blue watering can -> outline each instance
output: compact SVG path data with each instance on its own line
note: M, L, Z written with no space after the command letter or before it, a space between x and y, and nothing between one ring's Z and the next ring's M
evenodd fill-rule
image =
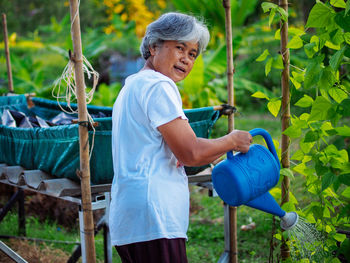
M270 134L265 129L257 128L250 131L250 133L253 137L259 135L263 137L266 142L268 149L262 145L256 144L251 145L247 153L236 153L234 156L231 151L227 153L227 159L215 166L212 172L212 180L214 188L222 200L230 206L235 206L246 205L278 216L282 219L281 224L282 228L286 230L294 226L298 220L298 216L295 212L287 213L282 209L268 191L278 183L280 172L280 163Z

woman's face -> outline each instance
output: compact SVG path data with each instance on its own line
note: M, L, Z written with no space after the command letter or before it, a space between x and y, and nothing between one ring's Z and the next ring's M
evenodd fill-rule
M181 81L189 74L192 69L194 63L198 53L198 43L190 42L183 42L168 40L170 41L164 41L161 46L156 46L150 49L151 54L150 61L155 71L157 71L169 77L175 82Z

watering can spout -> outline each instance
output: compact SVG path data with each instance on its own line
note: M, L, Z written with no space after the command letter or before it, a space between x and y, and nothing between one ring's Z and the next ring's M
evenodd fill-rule
M281 216L281 220L280 225L283 230L288 230L292 228L297 224L299 217L297 213L293 212L287 212L282 218Z
M287 213L283 210L281 208L275 200L271 195L271 194L267 192L257 198L252 200L246 204L246 205L263 211L280 217L281 219L280 225L283 230L288 230L292 228L297 224L299 217L297 213L293 212L289 212Z
M283 210L281 208L269 192L266 192L266 193L252 200L245 204L246 205L253 208L258 209L265 212L281 217L285 216L286 212Z

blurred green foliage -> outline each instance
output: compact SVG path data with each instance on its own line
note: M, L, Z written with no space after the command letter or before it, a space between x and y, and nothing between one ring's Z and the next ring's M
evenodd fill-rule
M34 92L39 96L51 99L51 91L54 82L62 73L64 68L68 61L68 50L72 48L70 28L69 2L55 2L49 5L39 0L28 1L28 5L21 5L20 1L6 1L0 0L3 9L7 14L8 28L10 40L10 47L15 93ZM265 48L275 46L276 41L273 37L271 29L266 28L263 23L266 19L258 7L259 0L247 1L238 0L232 1L233 44L235 72L234 79L236 103L240 111L246 112L251 110L263 112L267 111L261 102L249 96L257 91L278 96L279 92L279 81L280 77L278 72L272 72L267 79L264 74L264 66L254 61ZM191 75L179 85L185 107L190 108L221 104L227 102L226 54L224 12L221 1L200 1L190 0L169 2L163 11L178 11L193 14L204 18L210 30L212 39L206 52L199 58ZM108 60L112 55L117 53L128 59L133 59L139 56L139 49L140 39L135 35L135 21L124 21L120 15L113 14L113 19L108 20L106 16L106 6L100 1L81 1L80 7L83 53L103 79L106 74L110 74ZM119 89L115 89L116 85L107 81L103 87L97 89L93 103L101 104L109 102L103 106L112 106L111 99L100 99L107 95L109 89L110 98L114 98ZM0 43L1 52L0 57L0 93L6 93L7 77L5 59L3 50L4 44ZM156 5L154 0L145 3L153 9ZM106 28L113 26L114 32L107 33Z

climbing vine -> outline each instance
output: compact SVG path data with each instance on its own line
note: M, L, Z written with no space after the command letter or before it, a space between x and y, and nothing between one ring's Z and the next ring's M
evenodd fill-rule
M350 1L338 0L332 0L324 2L317 0L310 12L304 28L289 27L290 38L287 46L291 51L290 73L291 93L290 101L292 109L291 124L283 133L292 138L292 145L299 144L291 157L292 169L282 169L282 174L292 177L296 175L305 177L305 191L309 192L312 201L305 207L301 208L298 213L316 226L319 231L325 236L324 249L324 262L340 262L340 258L346 256L350 250L349 240L344 233L350 228L350 164L349 160L350 146L350 73ZM256 60L265 63L265 71L266 77L272 69L283 69L281 54L272 54L267 48ZM269 14L269 25L286 21L288 15L276 4L264 2L262 6L264 12ZM252 96L269 100L267 106L272 115L278 116L281 104L281 97L272 98L261 92L256 92ZM288 211L295 209L296 200L292 198L290 202L281 207ZM275 39L280 37L279 28L275 35Z

